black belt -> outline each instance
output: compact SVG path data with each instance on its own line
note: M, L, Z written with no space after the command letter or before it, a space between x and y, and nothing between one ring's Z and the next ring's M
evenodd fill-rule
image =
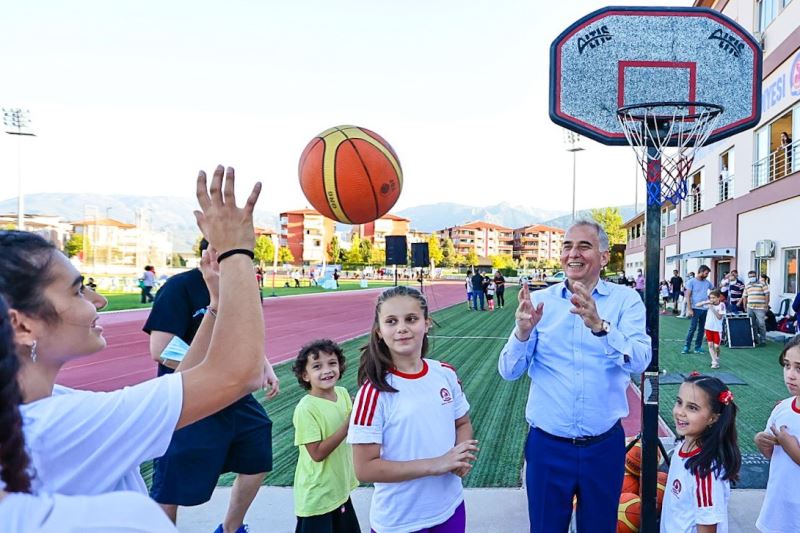
M564 437L553 435L538 428L532 428L547 438L558 441L572 444L576 446L588 446L606 439L621 425L621 421L618 420L610 429L603 433L595 436L569 437Z

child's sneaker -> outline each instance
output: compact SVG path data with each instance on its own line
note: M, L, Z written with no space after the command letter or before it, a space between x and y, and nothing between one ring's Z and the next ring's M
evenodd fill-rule
M249 527L245 524L244 524L238 528L235 532L236 533L248 533L249 531ZM214 533L223 533L223 526L224 525L220 524Z
M720 367L719 363L718 362L714 362L711 364L711 368L714 369L719 369Z

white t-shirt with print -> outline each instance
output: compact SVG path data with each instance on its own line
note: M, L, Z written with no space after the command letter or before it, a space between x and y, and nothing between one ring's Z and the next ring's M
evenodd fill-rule
M182 377L181 373L174 373L111 392L95 392L76 390L56 385L52 396L20 406L26 443L31 458L33 475L32 486L34 492L54 493L69 495L90 495L129 490L146 494L147 490L139 469L141 463L164 454L170 442L181 412L183 398Z
M423 367L419 374L387 373L387 382L399 392L393 393L379 391L368 382L362 385L354 401L347 441L352 444L381 444L381 459L389 461L405 461L438 457L449 451L455 444L455 420L465 415L470 409L454 369L445 363L429 359L422 359ZM463 490L461 478L451 472L440 476L429 476L396 483L376 483L370 510L370 523L373 530L382 533L405 533L435 526L449 519L463 500Z
M18 493L10 493L0 503L0 530L17 533L177 533L177 530L157 504L144 495L131 492L117 492L94 496L35 495Z
M764 500L756 525L761 532L770 533L796 532L800 531L800 493L797 489L798 480L800 480L800 468L783 449L779 444L773 447L773 452L770 462L769 477ZM800 405L795 397L791 397L780 402L775 408L768 419L765 431L769 432L773 424L779 429L783 426L787 426L787 431L796 438L800 437Z
M723 320L725 316L726 311L724 303L720 303L715 306L709 306L705 323L705 330L718 332L722 331ZM722 318L717 318L713 311L714 309L720 314Z
M699 474L692 474L685 464L689 458L700 453L700 448L688 453L682 453L679 447L672 456L663 502L660 526L660 533L696 533L698 525L717 525L716 533L728 533L728 504L730 496L730 483L720 478L725 472L721 470L719 478L712 472L702 478Z

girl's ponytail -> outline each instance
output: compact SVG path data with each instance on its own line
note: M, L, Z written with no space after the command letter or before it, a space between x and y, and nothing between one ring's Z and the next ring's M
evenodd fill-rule
M423 312L424 319L427 320L429 315L427 300L418 290L405 286L396 286L382 292L377 301L373 325L371 329L368 344L362 347L357 380L360 385L368 381L377 389L384 392L398 392L386 381L386 374L393 365L391 355L387 345L379 336L380 324L380 310L384 302L394 297L401 296L408 296L417 300ZM428 337L425 333L422 348L422 356L426 356L428 349Z
M727 386L717 378L699 374L688 377L686 382L691 383L700 388L707 394L712 413L717 414L719 418L709 426L699 438L701 452L687 460L686 466L690 471L703 477L709 474L713 470L718 477L721 469L724 470L721 478L733 482L738 481L741 464L741 455L738 445L738 440L736 426L737 405L733 402L733 394Z

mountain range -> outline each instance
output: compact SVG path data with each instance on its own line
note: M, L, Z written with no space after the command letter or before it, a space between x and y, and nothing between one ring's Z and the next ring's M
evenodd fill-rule
M172 236L175 251L190 251L198 234L193 212L196 207L196 199L187 197L119 195L53 193L28 194L25 198L25 213L56 215L67 221L76 221L88 218L110 218L127 223L136 223L137 212L144 209L149 211L149 224L153 230L168 231ZM429 232L473 221L480 220L512 228L538 223L558 227L567 228L571 221L571 213L512 204L505 202L485 207L442 202L411 207L396 212L396 214L411 219L411 227L416 230ZM278 213L256 210L254 218L255 224L261 227L279 228ZM16 213L16 197L0 201L0 214ZM634 216L634 206L618 206L624 221ZM590 210L582 210L577 213L578 218L590 218ZM342 229L348 226L337 225Z

